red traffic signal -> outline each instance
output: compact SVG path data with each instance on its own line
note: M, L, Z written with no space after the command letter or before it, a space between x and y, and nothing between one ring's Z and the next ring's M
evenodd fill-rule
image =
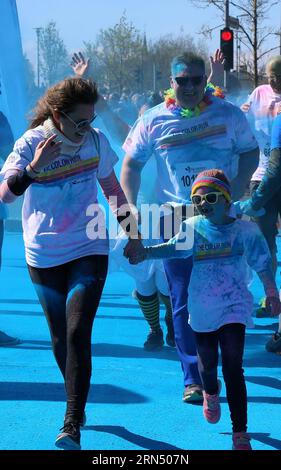
M221 37L222 40L227 42L232 40L233 38L233 32L229 30L225 31L226 30L222 30Z
M226 27L220 31L220 48L225 58L224 69L228 71L232 69L233 69L233 64L234 44L234 37L233 30L227 27Z

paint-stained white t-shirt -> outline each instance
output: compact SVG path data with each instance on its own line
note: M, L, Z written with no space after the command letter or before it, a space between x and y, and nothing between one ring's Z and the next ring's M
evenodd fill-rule
M83 256L108 253L108 242L105 225L105 220L100 213L97 217L97 180L109 176L118 158L110 146L107 139L100 131L95 130L99 137L92 133L88 133L82 145L71 151L71 155L65 150L49 165L44 168L25 192L22 213L23 231L26 259L29 265L42 268L60 265ZM36 128L29 130L16 142L12 152L7 159L2 169L1 174L2 179L8 176L11 170L24 169L33 159L36 147L46 136L43 125ZM96 234L98 228L100 236Z
M251 94L245 104L249 104L249 109L246 115L253 130L260 149L259 165L252 177L252 181L261 181L267 169L270 155L270 146L272 125L275 118L281 110L281 94L275 93L272 89L270 85L260 85Z
M141 163L146 163L153 153L155 157L157 166L157 187L159 204L169 201L181 202L189 200L191 187L198 173L206 169L217 168L223 170L230 180L236 177L238 172L239 154L253 150L258 146L245 116L239 108L220 98L212 97L212 104L204 109L200 115L192 118L186 118L175 114L167 108L165 102L147 111L138 120L131 130L123 146L126 153L132 158Z
M193 330L199 332L208 332L216 330L225 324L232 323L242 323L249 327L254 326L251 317L253 306L253 298L248 286L250 278L250 267L257 272L271 269L271 258L267 244L258 226L254 223L238 219L227 225L215 225L202 216L196 216L183 222L179 233L165 244L151 247L149 255L152 258L185 258L189 256L193 256L193 265L191 277L188 289L188 301L189 321Z

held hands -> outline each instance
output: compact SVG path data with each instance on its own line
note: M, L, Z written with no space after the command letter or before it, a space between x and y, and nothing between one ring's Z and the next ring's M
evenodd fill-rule
M55 142L54 140L57 136L54 134L47 139L42 141L37 145L33 161L31 163L31 169L36 173L40 172L44 167L48 165L57 158L60 154L61 149L62 141Z
M141 240L135 239L129 239L128 243L127 244L124 249L124 253L123 253L126 258L128 258L130 264L137 264L143 261L147 258L147 255L142 243Z
M280 314L281 312L281 303L279 297L273 296L266 296L265 308L266 310L270 315L271 316L276 316Z

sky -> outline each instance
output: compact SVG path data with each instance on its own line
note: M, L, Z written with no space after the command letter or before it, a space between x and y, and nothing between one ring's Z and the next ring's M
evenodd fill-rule
M215 27L220 25L224 22L220 17L219 10L210 6L205 9L199 9L193 6L190 0L43 0L16 0L21 30L23 49L31 61L35 66L36 60L36 34L34 28L39 27L45 27L51 20L55 21L61 37L70 53L79 50L83 47L83 41L94 41L99 30L114 26L120 19L123 13L126 12L127 19L132 22L135 27L141 31L145 31L148 40L153 40L167 34L179 35L181 31L192 36L196 41L204 38L198 34L202 26ZM272 25L277 31L280 27L281 15L281 4L272 7L267 24ZM214 31L212 40L207 42L207 48L212 53L219 45L219 28ZM279 36L272 36L268 43L268 47L279 46Z

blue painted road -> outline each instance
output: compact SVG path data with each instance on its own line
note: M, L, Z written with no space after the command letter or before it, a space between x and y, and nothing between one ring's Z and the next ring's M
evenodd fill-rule
M93 368L92 383L87 406L87 424L82 432L82 448L86 450L219 450L231 450L231 427L224 385L221 392L222 418L217 425L209 425L203 418L201 405L184 404L181 399L183 389L181 369L175 350L166 347L160 352L154 353L144 352L143 345L148 329L136 302L131 296L134 285L133 279L123 272L114 272L109 275L94 327L92 342ZM65 394L62 378L53 358L47 325L26 269L21 233L7 232L4 240L0 298L0 329L11 335L19 337L22 341L18 346L0 349L0 361L1 437L0 450L53 450L55 437L63 423L65 408ZM267 318L255 319L255 329L247 330L245 357L244 363L248 394L249 431L252 436L252 445L255 450L281 450L280 426L281 406L281 356L266 352L263 346L277 325L277 319ZM257 302L264 292L258 280L255 276L251 289Z

